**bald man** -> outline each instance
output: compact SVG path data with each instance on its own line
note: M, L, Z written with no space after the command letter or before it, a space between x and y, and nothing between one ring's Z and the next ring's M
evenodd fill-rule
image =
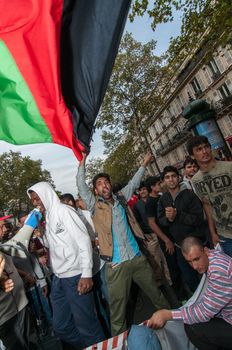
M162 328L168 320L180 320L184 322L186 332L191 342L200 350L222 350L231 349L232 339L232 259L227 255L221 252L204 247L201 241L194 237L188 237L182 242L181 249L186 261L200 274L206 273L207 277L207 286L200 299L191 305L184 306L176 310L162 310L155 312L149 321L148 326L155 329Z

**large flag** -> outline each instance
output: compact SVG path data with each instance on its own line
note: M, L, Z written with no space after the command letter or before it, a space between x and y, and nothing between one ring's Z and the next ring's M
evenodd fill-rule
M52 142L72 148L76 156L80 159L82 150L89 147L93 126L105 93L115 59L129 9L132 0L0 0L0 139L16 144L48 143Z

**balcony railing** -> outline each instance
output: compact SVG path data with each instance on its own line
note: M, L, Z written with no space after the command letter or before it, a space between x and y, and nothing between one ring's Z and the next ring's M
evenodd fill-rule
M219 115L223 113L225 110L226 109L231 109L232 107L232 95L228 95L230 96L225 97L222 99L213 104L213 107Z
M183 143L192 136L191 132L185 131L183 132L181 132L174 135L170 141L159 147L156 151L156 155L159 156L163 156L165 155Z

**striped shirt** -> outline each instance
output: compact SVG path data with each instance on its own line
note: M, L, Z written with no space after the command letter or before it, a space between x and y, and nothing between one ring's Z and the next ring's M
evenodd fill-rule
M214 317L220 317L225 321L232 325L232 258L223 253L215 250L209 250L209 264L207 272L207 287L200 300L192 305L184 306L177 310L172 311L172 318L175 320L183 320L184 323L189 324L199 323L208 321Z

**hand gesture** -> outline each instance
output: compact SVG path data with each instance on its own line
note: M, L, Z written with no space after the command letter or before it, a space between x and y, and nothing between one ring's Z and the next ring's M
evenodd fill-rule
M3 272L1 277L0 280L0 289L7 293L12 291L14 287L14 283L12 279L10 279L8 275L4 272Z
M174 253L175 247L173 243L170 239L167 239L165 242L165 244L166 252L171 255Z
M154 313L150 319L149 318L147 326L150 328L157 329L163 328L167 321L172 319L172 316L171 311L163 309L164 310L160 310Z
M77 286L77 291L78 291L80 295L88 293L90 290L91 292L92 286L93 288L93 283L92 278L80 278L79 282Z
M154 157L151 151L148 151L145 156L143 161L142 166L147 167L147 166L154 158Z
M165 210L165 215L168 220L168 221L172 222L174 221L177 214L176 208L172 207L166 207Z

